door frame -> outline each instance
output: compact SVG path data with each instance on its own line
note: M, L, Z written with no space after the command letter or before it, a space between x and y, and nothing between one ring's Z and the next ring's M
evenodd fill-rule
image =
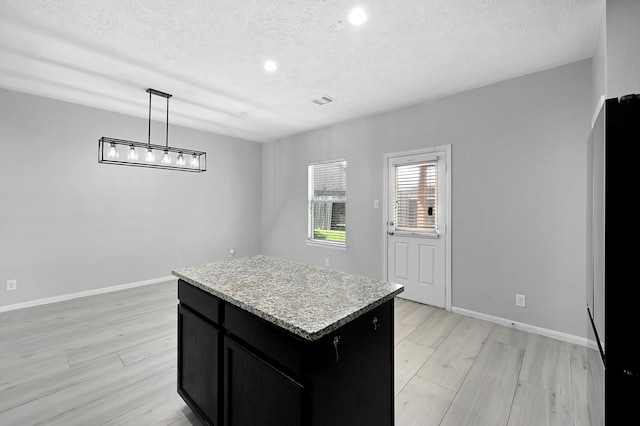
M452 150L452 144L438 146L406 151L388 153L384 154L383 163L383 214L382 231L384 236L383 253L382 252L383 275L384 279L388 281L388 255L389 237L387 232L389 219L389 159L396 157L409 155L430 154L437 152L445 152L446 212L444 220L445 238L445 310L452 311L451 296L451 236L452 230L450 221L451 219L451 196Z

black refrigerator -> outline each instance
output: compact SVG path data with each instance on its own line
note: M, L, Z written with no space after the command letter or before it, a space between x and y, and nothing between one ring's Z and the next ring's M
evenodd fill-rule
M598 113L588 140L587 241L587 293L588 338L594 343L588 349L587 399L591 426L614 425L613 418L637 421L640 404L640 332L639 285L634 274L640 263L639 244L640 211L636 207L636 202L640 197L640 157L638 153L640 145L640 95L628 95L605 100Z

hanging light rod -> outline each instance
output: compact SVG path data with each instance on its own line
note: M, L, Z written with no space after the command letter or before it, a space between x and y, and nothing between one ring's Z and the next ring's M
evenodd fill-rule
M166 98L168 98L167 99L172 97L172 95L164 92L159 91L154 89L149 88L145 91L148 93Z
M189 149L170 147L168 143L169 103L170 94L149 88L145 91L149 94L149 106L148 139L146 143L132 141L107 137L100 138L98 142L98 163L150 168L155 168L194 172L206 172L206 152ZM152 95L167 98L166 116L165 146L151 144L151 103Z

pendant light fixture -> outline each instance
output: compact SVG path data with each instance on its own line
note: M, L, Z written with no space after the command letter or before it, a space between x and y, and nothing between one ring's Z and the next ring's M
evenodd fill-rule
M145 91L149 94L149 106L148 139L147 143L105 137L99 138L98 149L98 163L175 170L193 172L206 172L206 152L174 147L170 147L168 143L169 99L172 95L149 88ZM166 112L166 137L164 146L151 144L151 105L152 95L163 97L167 99ZM185 159L185 155L192 159L188 164ZM119 152L123 152L122 159ZM139 151L143 154L139 158ZM158 157L161 161L156 161Z

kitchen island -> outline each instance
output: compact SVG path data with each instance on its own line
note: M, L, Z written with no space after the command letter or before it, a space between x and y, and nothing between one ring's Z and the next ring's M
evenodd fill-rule
M393 354L393 297L403 291L402 286L351 274L265 256L254 256L178 269L172 272L178 279L178 392L203 423L215 425L314 425L386 425L394 425Z

